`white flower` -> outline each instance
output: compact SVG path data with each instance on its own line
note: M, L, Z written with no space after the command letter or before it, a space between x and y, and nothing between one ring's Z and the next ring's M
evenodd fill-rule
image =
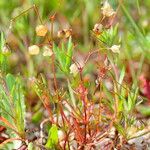
M38 80L34 77L30 77L28 80L28 84L31 88L34 84L35 86L35 84L37 81Z
M53 54L52 48L51 50L48 46L45 46L44 49L43 56L52 56Z
M113 9L108 2L109 1L105 1L103 7L101 8L103 16L110 17L116 13Z
M7 46L4 46L2 49L2 53L7 55L8 54L11 52Z
M101 33L103 29L103 25L99 23L97 23L94 25L94 29L93 30L96 34L100 34Z
M57 32L57 34L58 38L62 38L63 37L65 33L61 30Z
M61 141L65 138L65 134L62 130L58 130L58 135L59 141Z
M77 65L75 63L71 65L70 68L70 73L74 75L75 77L77 75L79 71Z
M42 25L38 25L36 28L36 32L37 36L42 36L43 38L46 34L48 30L46 26Z
M29 47L28 50L29 54L31 55L35 55L39 54L40 49L39 48L37 45L33 45Z
M114 45L109 49L113 52L116 53L120 53L120 52L119 48L120 50L120 45Z

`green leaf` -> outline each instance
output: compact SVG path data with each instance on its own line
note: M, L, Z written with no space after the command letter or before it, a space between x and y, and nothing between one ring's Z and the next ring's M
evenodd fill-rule
M35 114L34 112L34 115L32 117L32 121L33 123L37 123L42 119L43 113L38 110Z
M128 105L128 110L129 112L133 110L135 108L136 102L138 95L138 90L140 89L136 88L134 92L130 92L128 95L128 103L127 101Z
M121 135L125 137L126 136L125 131L123 127L124 126L120 126L122 125L118 123L114 123L114 125L116 129Z
M143 106L141 105L137 108L139 112L145 116L150 116L150 107L148 106Z
M5 33L1 32L1 36L0 45L0 51L1 53L4 46L5 43L4 34Z
M13 75L9 74L7 74L6 77L6 83L9 90L10 92L12 90L15 85L15 77Z
M68 88L70 96L71 101L74 107L76 107L76 101L72 88L69 80L67 80L68 82Z
M69 66L70 68L72 58L73 50L73 46L71 37L69 37L68 45L67 52L66 62L65 66L66 70L70 71L69 70Z
M45 144L46 148L54 148L58 143L58 130L56 125L54 124L53 124L49 131L48 139L46 145Z
M14 89L14 90L16 93L16 98L15 96L13 97L17 99L14 99L15 107L15 111L17 120L16 125L18 129L18 130L22 136L23 133L24 135L25 123L25 109L24 96L20 81L19 77L18 79L17 77L16 81L18 84L17 83Z
M65 73L69 73L69 68L71 64L72 57L73 51L73 46L71 36L68 41L67 45L66 45L63 43L62 43L60 48L58 47L54 44L54 51L56 58L59 63L61 70Z
M111 27L110 29L106 30L104 30L102 34L97 38L104 43L109 47L111 47L113 44L113 42L114 44L118 33L118 24L116 24L115 27Z
M123 81L125 74L125 67L123 67L120 74L119 83L119 87L120 87Z
M7 68L8 68L7 61L7 56L5 56L2 52L3 49L5 44L4 34L5 33L1 32L0 45L0 67L2 72L6 72Z
M140 38L144 39L144 37L139 28L135 22L130 14L127 9L122 3L121 5L122 9L127 18L131 24L133 28L136 32Z
M7 87L4 88L3 86L5 85L1 84L0 85L0 90L1 88L0 95L1 98L0 103L0 111L1 115L5 118L12 124L16 127L17 133L18 133L20 137L24 138L25 134L25 109L24 94L20 78L18 77L14 77L14 76L10 74L6 74L8 75L5 78L5 82Z
M28 145L28 150L33 150L34 148L33 143L31 141Z
M150 54L149 47L150 43L147 39L145 35L142 33L142 29L140 29L132 17L127 9L128 8L123 5L125 4L121 4L122 9L125 15L125 16L128 20L131 25L132 28L131 28L133 31L132 35L134 36L140 45L140 46L144 53L147 58L149 59L149 55L150 57L149 52Z

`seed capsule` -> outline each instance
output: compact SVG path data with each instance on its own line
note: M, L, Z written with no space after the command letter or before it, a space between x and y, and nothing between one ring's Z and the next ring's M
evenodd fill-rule
M57 34L58 38L67 38L71 36L72 34L72 29L64 29L59 31L58 32Z
M43 25L38 25L36 28L36 32L37 36L39 36L44 37L48 31L47 27Z
M52 48L51 50L48 46L45 46L44 49L43 56L52 56L53 54Z
M116 15L116 13L108 2L109 1L105 1L105 3L104 3L102 8L101 8L103 16L106 17L110 17L114 15L115 13Z
M33 45L29 47L28 50L29 54L31 55L35 55L39 54L40 49L39 48L37 45Z

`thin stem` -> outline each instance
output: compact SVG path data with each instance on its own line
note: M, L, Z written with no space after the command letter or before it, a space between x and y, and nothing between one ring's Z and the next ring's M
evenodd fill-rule
M137 138L147 134L150 133L150 130L147 131L139 135L135 136L132 137L127 140L129 140Z
M101 107L102 95L101 89L102 87L102 82L100 82L100 91L99 104L99 109L98 122L99 125L99 122L101 122Z
M55 60L55 57L53 53L52 60L52 67L54 78L54 87L56 94L57 92L58 100L59 98L58 94L57 90L58 90L56 77L55 66L55 62L54 64ZM43 24L43 22L40 16L38 9L36 5L34 5L34 8L36 13L40 20L41 24ZM46 34L46 37L49 43L49 46L52 47L51 41L50 40L48 36ZM53 30L53 26L51 26L51 30L52 30ZM50 31L52 32L54 31L52 31ZM53 23L52 22L52 24L53 24Z
M18 15L11 19L11 22L15 21L15 20L29 11L35 7L34 4L33 6L24 11Z
M36 13L41 23L42 25L43 23L42 18L40 16L38 9L38 7L34 4L33 6Z
M55 14L50 17L51 23L51 39L53 42L53 28L55 16L57 14Z
M44 132L43 134L44 130L43 132L44 124L50 121L49 118L47 119L45 119L41 122L40 127L40 138L43 139L44 137Z

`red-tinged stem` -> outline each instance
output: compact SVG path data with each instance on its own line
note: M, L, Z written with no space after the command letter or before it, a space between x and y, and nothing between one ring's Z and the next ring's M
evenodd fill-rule
M6 144L10 142L13 142L15 140L19 140L25 142L25 140L20 138L11 138L4 141L5 142L0 143L0 148L4 146Z
M87 114L86 109L87 111L86 102L85 96L84 94L83 98L84 112L84 144L86 144L86 139L87 131L86 133L87 129Z
M70 123L65 114L64 113L63 108L61 103L59 103L59 106L61 115L63 122L64 127L65 125L64 118L69 126L70 124Z
M55 66L55 56L53 53L52 60L52 67L54 78L54 87L56 94L57 92L58 98L59 99L58 89L56 77ZM51 41L53 41L53 26L55 15L55 14L50 18L51 22ZM49 41L50 41L50 40L49 39Z
M102 87L102 82L100 82L100 91L99 104L99 109L98 122L98 126L101 121L101 107L102 95L101 89Z
M58 91L57 84L56 76L55 67L55 62L54 64L55 60L55 57L53 53L52 60L52 67L54 78L54 87L55 91L57 94L58 95L57 89ZM39 13L38 9L36 5L34 5L34 8L37 15L38 16L41 23L42 25L43 23L43 22L39 14ZM51 42L48 36L46 34L47 41L48 40L50 48L52 46ZM51 33L52 35L50 36L53 36L53 21L52 19ZM53 41L53 38L52 39Z
M76 138L79 142L80 140L82 144L84 140L84 138L83 140L81 129L80 131L80 126L77 122L75 118L74 121L74 123L73 128L75 133L76 131Z
M51 26L51 39L53 42L53 28L55 16L57 14L53 14L55 15L50 16Z
M70 132L69 130L68 134L66 131L66 134L64 146L64 150L66 150L66 144L68 144L68 149L70 150L69 140L68 140Z
M69 104L67 101L67 100L64 100L69 106L70 107L72 112L69 113L73 114L74 116L77 115L81 119L82 119L81 116L77 112L72 105ZM80 111L78 107L75 108L78 109ZM80 113L81 113L81 112Z
M50 117L51 122L54 123L54 121L52 113L50 109L50 108L49 104L48 106L44 104L46 109L47 109L48 112Z

